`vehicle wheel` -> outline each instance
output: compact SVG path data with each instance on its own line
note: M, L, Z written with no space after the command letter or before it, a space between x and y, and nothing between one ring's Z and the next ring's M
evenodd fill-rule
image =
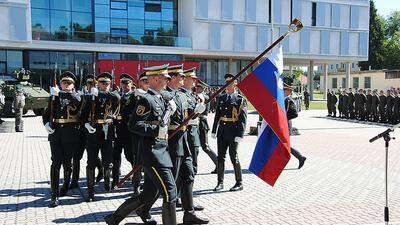
M37 116L42 116L42 115L44 111L44 109L33 109L34 114Z

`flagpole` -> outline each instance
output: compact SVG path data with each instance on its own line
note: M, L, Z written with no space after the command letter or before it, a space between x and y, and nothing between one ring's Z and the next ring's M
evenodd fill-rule
M276 40L266 49L243 68L240 72L224 85L222 87L212 94L208 100L206 100L204 104L208 104L210 102L215 98L221 93L236 80L251 67L276 46L292 33L294 33L300 31L303 27L302 23L298 19L294 19L289 26L289 30L284 34L282 35ZM187 123L197 115L196 113L192 113L189 117L184 120L182 124L181 124L169 135L169 139L173 137L181 128L187 125Z
M289 28L287 32L281 36L265 50L241 70L233 79L229 81L223 86L210 96L211 97L207 100L206 100L204 104L208 104L210 102L215 98L244 73L251 67L256 63L272 49L288 36L292 33L294 33L300 31L303 27L303 26L300 20L296 19L294 19L289 26ZM189 117L184 120L171 134L168 138L171 139L182 127L186 126L187 123L197 115L196 113L192 113ZM123 179L119 180L121 181L116 185L121 188L123 184L131 175L139 170L140 166L136 165L135 166Z

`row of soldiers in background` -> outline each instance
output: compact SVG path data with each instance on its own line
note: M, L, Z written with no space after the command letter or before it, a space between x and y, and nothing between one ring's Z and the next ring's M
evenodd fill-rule
M338 117L344 118L383 123L396 124L400 122L400 89L390 89L385 92L376 90L365 90L361 89L353 91L351 87L347 90L339 91L336 95L334 91L328 90L327 95L328 116L337 117L336 103L339 113Z
M107 224L117 224L132 212L136 212L146 224L156 224L149 212L160 192L163 196L163 224L176 224L175 206L181 206L184 210L183 222L189 224L208 224L208 220L198 217L194 212L204 208L193 204L193 183L197 168L197 156L201 146L217 166L218 184L214 191L222 189L225 155L228 148L235 169L236 183L231 191L242 190L241 168L237 156L237 148L243 134L246 121L246 103L244 98L238 94L234 85L228 88L229 93L221 95L217 102L220 112L213 126L213 136L218 136L218 157L210 148L207 141L208 124L206 119L207 111L204 104L206 97L203 92L206 85L201 81L196 84L197 79L194 69L183 72L183 66L173 67L161 66L163 67L148 68L140 76L138 88L134 91L132 79L129 75L121 75L121 93L113 92L109 86L112 79L110 73L102 73L97 78L88 76L86 90L76 92L74 86L76 78L71 72L65 72L59 78L62 91L55 87L51 88L51 101L43 116L43 122L48 133L52 155L51 176L51 207L58 206L58 197L66 194L70 188L70 177L72 173L74 187L78 186L80 160L86 148L88 158L88 163L86 168L87 184L87 201L94 201L95 167L99 168L104 175L104 191L110 191L118 183L122 149L128 162L133 166L141 165L144 176L143 191L139 193L139 186L142 172L138 171L133 176L134 196L121 205L116 212L106 217ZM189 121L188 125L181 128L173 139L168 140L168 136L192 113L196 113L199 117ZM64 169L64 183L59 191L59 176L61 165ZM178 203L177 196L182 197L182 204ZM196 92L191 92L194 85L198 86ZM101 164L98 156L101 151ZM227 74L227 80L233 76ZM218 135L214 133L218 126ZM110 185L111 173L113 180Z

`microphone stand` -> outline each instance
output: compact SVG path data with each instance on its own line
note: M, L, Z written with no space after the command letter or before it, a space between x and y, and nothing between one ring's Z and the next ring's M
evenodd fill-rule
M399 125L399 124L391 128L389 128L385 131L370 139L369 142L371 143L381 138L383 138L385 142L385 202L384 215L384 219L386 224L389 224L389 215L388 196L388 160L389 146L389 142L393 139L395 139L394 137L392 138L390 135L390 133L394 131L396 127L400 126Z

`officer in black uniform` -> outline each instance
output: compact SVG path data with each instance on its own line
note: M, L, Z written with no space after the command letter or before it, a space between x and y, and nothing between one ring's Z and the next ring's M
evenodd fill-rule
M87 131L85 127L83 122L80 127L79 136L79 147L74 153L72 167L72 179L69 189L79 188L79 182L78 184L79 179L80 167L80 161L83 157L84 152L86 148L87 140ZM84 109L86 104L91 97L90 92L91 88L96 86L95 76L90 74L86 76L86 86L83 90L77 93L83 94L82 99L81 109L78 115L81 117L82 110ZM98 174L96 178L96 182L100 182L103 177L103 171L100 158L98 156L96 163L96 167L98 170Z
M134 92L134 88L133 79L130 75L126 74L120 74L120 96L121 96L119 113L114 120L114 124L116 128L116 137L114 142L113 157L113 163L112 174L113 178L112 185L113 190L119 181L119 173L121 165L121 154L123 149L126 160L130 163L133 169L135 163L134 160L133 148L129 130L127 125L129 120L129 116L132 114L136 102L134 97L133 99Z
M218 172L218 181L217 185L214 189L215 192L223 189L223 184L225 167L224 163L225 163L226 152L229 147L229 155L234 168L236 183L229 191L238 191L243 190L242 179L242 173L240 163L238 157L238 147L243 137L246 128L247 112L247 102L245 98L238 93L236 85L238 81L234 81L231 85L227 87L226 92L217 97L217 106L212 131L212 136L213 138L217 137L218 155L218 164L217 168ZM232 80L234 76L231 74L226 74L225 77L226 83Z
M343 91L339 91L339 96L338 105L339 117L342 118L343 118L344 113L343 102L344 97L343 95Z
M366 99L365 115L366 113L365 120L367 121L371 121L372 119L372 100L373 98L372 91L369 89L366 96L367 101Z
M377 90L375 89L372 94L372 100L371 111L372 109L371 114L372 119L374 122L378 122L379 118L378 109L380 102L380 101Z
M168 151L170 154L173 165L172 171L176 182L176 184L182 199L182 207L184 211L183 224L205 224L209 222L208 220L198 217L195 213L195 209L200 209L193 204L193 186L195 175L192 155L189 146L186 131L186 126L178 131L168 142ZM182 87L185 76L183 69L183 65L179 65L175 66L168 67L168 72L171 77L166 90L170 95L178 108L171 117L171 120L168 129L170 134L175 131L188 115L188 101L186 95L179 89Z
M394 94L394 100L393 115L392 124L396 124L399 123L400 115L400 98L399 94L395 89Z
M193 113L200 114L204 112L206 108L204 102L204 98L202 99L196 95L193 91L197 81L196 68L192 68L184 71L185 76L183 84L181 88L181 92L185 94L188 104L188 115L191 115ZM198 116L190 120L187 126L187 137L190 151L192 156L193 162L193 166L195 174L197 174L198 164L197 157L198 159L199 150L201 146L199 134L199 121Z
M366 93L365 95L364 90L360 89L359 92L359 110L358 115L359 113L359 118L357 119L361 120L365 120L366 113L364 112L366 112L367 98Z
M87 143L88 163L87 168L87 185L88 201L94 201L94 183L95 175L94 171L96 164L99 151L101 151L104 180L104 188L106 192L110 191L110 179L112 162L113 150L112 144L115 137L115 128L113 124L113 119L115 119L119 111L119 104L120 96L115 92L110 92L110 84L113 76L108 72L104 72L97 76L98 88L93 87L91 91L91 98L86 104L83 114L83 116L85 123L85 128L88 130Z
M50 175L51 191L51 196L50 207L56 207L58 204L58 197L67 194L70 182L71 166L71 162L74 152L79 146L79 136L80 122L78 117L78 113L80 109L81 101L81 95L75 92L74 85L76 78L74 74L68 71L60 74L61 92L58 87L52 87L50 91L51 93L49 104L42 117L46 130L49 134L49 138L51 151L51 158L52 162ZM64 184L59 192L59 184L60 168L62 164L64 167Z
M338 101L338 99L335 93L333 92L335 91L331 91L331 96L330 94L331 98L330 102L331 106L331 115L332 117L336 117L337 110L336 109L336 105Z
M330 117L332 115L331 104L331 98L332 100L331 96L331 92L329 88L327 91L327 105L328 115L326 116Z
M298 117L298 114L295 103L291 97L293 86L292 88L293 79L285 76L284 83L285 105L286 113L286 114L288 122L293 119ZM297 150L291 147L291 154L296 157L299 161L299 164L298 169L302 168L305 162L306 158ZM335 94L332 91L331 94Z
M349 88L348 97L348 112L350 119L355 119L355 110L354 106L355 100L354 93L352 89L353 88Z
M208 133L210 129L207 118L208 114L210 110L210 104L206 104L206 110L202 113L199 116L199 134L200 138L201 146L203 150L210 158L213 162L215 166L215 170L210 173L215 174L217 173L217 165L218 161L217 154L211 149L209 144L208 141ZM196 94L202 98L206 101L210 98L209 97L205 92L205 88L206 89L208 85L199 79L196 85Z
M143 167L145 179L144 177L143 191L137 196L132 197L128 199L112 214L105 217L106 223L110 225L117 225L134 210L142 219L147 224L156 224L149 214L142 211L143 207L153 203L161 192L163 197L162 216L163 225L176 225L176 184L171 169L173 166L170 155L167 150L168 140L168 126L170 115L173 115L173 106L164 100L160 93L166 87L168 75L168 64L163 66L147 68L145 69L150 87L148 91L139 101L130 119L128 126L130 130L140 136L139 145L140 164Z
M393 117L394 98L393 94L391 90L387 90L386 101L386 123L390 123L392 121Z

